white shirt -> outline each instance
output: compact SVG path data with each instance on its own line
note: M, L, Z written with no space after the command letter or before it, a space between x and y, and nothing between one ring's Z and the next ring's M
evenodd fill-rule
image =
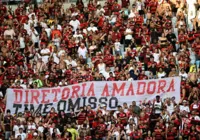
M39 126L37 130L41 132L42 134L44 130L44 127L43 126Z
M20 46L21 49L25 48L25 44L24 39L25 38L21 37L19 38Z
M54 128L51 127L50 129L50 133L52 136ZM56 128L58 136L59 135L61 134L58 128Z
M35 123L31 123L33 124L28 124L28 130L35 130L36 128L36 127Z
M13 37L15 34L15 33L13 29L7 29L9 30L5 30L4 35L5 36L11 36L12 39Z
M118 131L115 131L114 134L114 136L118 137L120 135Z
M60 62L59 58L58 58L56 53L53 53L52 55L55 63L58 64L59 64L59 60Z
M132 35L130 34L129 34L125 36L126 41L127 40L131 40L132 39ZM125 33L132 33L132 30L129 28L128 27L125 31Z
M153 53L154 61L157 63L159 63L160 53Z
M51 32L51 28L45 28L45 30L47 33L48 38L50 38Z
M46 29L47 28L47 24L44 22L40 22L41 26Z
M50 51L49 48L46 48L42 49L40 53L42 54L46 54L51 52ZM44 55L46 56L40 56L42 57L42 61L45 63L49 62L48 61L49 55Z
M134 18L136 15L134 11L133 13L132 9L128 17L130 18Z
M58 54L58 58L59 57L67 52L64 51L66 50L59 50Z
M112 19L111 19L110 23L115 23L117 19L118 18L114 15L112 15Z
M32 14L31 12L28 16L30 20L33 14L36 18L34 11Z
M73 31L76 31L77 29L80 25L80 24L79 20L71 20L69 24L73 27Z
M73 16L77 16L78 14L78 12L74 12L70 15L73 17Z
M160 114L161 112L161 108L162 110L161 106L162 108L162 102L159 102L155 101L154 106L155 110L155 114Z
M133 81L133 78L131 77L127 80L129 81Z
M87 58L86 57L87 52L88 52L86 47L83 48L79 47L78 50L79 58L82 54L83 58Z
M23 128L24 130L24 126L23 125L17 126L19 125L14 125L13 130L15 133L15 138L17 138L17 136L19 133L19 128Z
M196 10L195 3L197 3L196 0L186 0L186 1L188 5L188 19L192 19L195 18L196 14Z
M181 105L180 108L181 113L183 111L185 111L189 113L190 111L189 106L185 106Z
M159 80L160 79L166 75L165 72L160 73L159 71L158 76Z
M52 40L55 46L56 45L59 49L60 47L60 40L62 39L58 38L56 38L52 39Z
M100 110L102 111L102 115L108 115L109 112L106 110Z
M116 118L117 118L117 114L120 112L118 110L114 112L113 116Z
M26 84L22 84L20 85L23 89L27 89L27 85Z
M30 30L29 29L29 34L31 37L33 43L35 43L39 42L39 36L38 32L34 29L34 31Z
M58 30L62 31L62 26L58 24L57 27ZM54 30L55 29L54 26L51 26L51 29Z
M31 18L28 22L30 26L31 25L34 24L34 28L35 26L36 28L38 21L37 19L32 20Z
M98 67L99 73L102 73L102 75L104 71L105 72L106 65L104 64L106 63L101 63L97 65L99 66Z
M137 127L138 123L138 118L136 117L130 116L129 121L132 119L133 119L135 124L136 124Z
M180 76L184 78L185 79L187 79L188 75L186 72L182 73L180 71L179 76Z
M83 35L81 34L74 34L73 37L76 38L82 38L83 40Z
M26 134L24 133L19 134L21 133L17 134L17 136L15 137L21 136L21 140L25 140L26 138Z
M71 67L76 67L77 65L76 61L72 60L73 61L65 60L65 62L67 66L71 64L73 66Z
M116 42L114 43L115 49L116 51L120 51L120 46L121 46L120 42Z
M166 103L167 110L170 114L171 115L174 111L174 104L172 103L169 104L171 105L167 105Z
M97 27L88 27L87 30L90 31L94 31L92 32L98 31Z
M110 77L109 72L105 71L102 72L102 73L106 80Z
M105 13L105 11L102 7L101 9L97 9L96 11L96 15L99 15L101 13L99 12Z
M28 23L29 24L24 23L24 28L28 33L30 29L30 24Z

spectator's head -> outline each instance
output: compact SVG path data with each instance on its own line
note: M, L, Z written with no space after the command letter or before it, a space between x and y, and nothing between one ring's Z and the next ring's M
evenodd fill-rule
M8 116L10 115L11 111L8 109L6 112Z
M158 95L157 94L156 99L157 102L160 101L160 96Z
M124 109L128 108L128 106L126 102L123 103L123 107Z
M136 102L134 101L132 101L132 106L136 106Z
M22 134L23 132L23 128L21 126L19 129L19 133Z

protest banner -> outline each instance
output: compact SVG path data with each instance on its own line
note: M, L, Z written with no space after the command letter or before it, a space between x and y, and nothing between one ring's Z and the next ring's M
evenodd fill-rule
M7 89L7 100L6 109L10 109L12 114L16 114L20 112L23 112L25 108L32 109L36 112L44 114L48 113L53 106L57 111L63 110L67 113L72 108L77 111L82 107L87 105L91 105L92 109L97 109L98 105L106 105L108 110L116 110L118 105L122 105L125 101L128 105L135 101L138 103L145 100L148 101L153 101L158 94L162 99L175 97L176 102L180 102L180 81L181 81L180 77L173 77L169 78L149 80L141 80L129 82L130 81L96 81L88 82L62 87L47 88L35 89Z

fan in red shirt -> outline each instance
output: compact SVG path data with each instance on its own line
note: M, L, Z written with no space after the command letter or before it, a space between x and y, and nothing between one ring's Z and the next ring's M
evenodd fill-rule
M112 7L115 2L115 0L107 0L107 2L109 9L112 9Z
M130 0L121 0L122 6L122 8L125 8L130 5Z
M0 67L0 87L3 83L3 82L6 70L4 67Z
M142 30L140 26L139 28L138 25L136 29L135 27L135 39L140 39L141 38L141 34Z
M102 57L100 53L98 52L95 53L97 54L93 57L92 58L92 64L93 62L95 69L97 67L100 62L102 62Z
M88 8L90 12L97 10L96 9L96 7L94 5L92 0L90 0L88 4Z
M77 8L81 11L83 11L84 5L82 0L77 0L76 5Z
M193 43L192 46L192 47L196 53L198 55L199 55L200 49L200 40L198 36Z
M103 32L108 34L111 27L110 23L109 25L106 21L104 21L102 29Z
M123 124L125 127L127 124L127 114L124 112L122 107L120 105L119 111L121 111L117 114L117 118L120 120L121 124Z
M100 14L98 22L98 27L102 28L104 25L105 18L102 14L101 16Z
M144 24L144 20L143 16L139 15L138 15L135 20L136 24L140 26L142 26L143 22Z
M113 67L114 65L114 56L111 54L110 53L108 50L106 53L106 55L104 55L104 59L103 60L107 67Z
M176 134L177 131L175 131L173 124L170 124L167 129L166 140L174 140L177 135L177 132Z
M80 107L80 111L77 115L78 119L77 117L78 121L78 125L82 125L86 119L87 115L86 113L88 113L82 108L84 107Z
M19 16L22 10L22 9L19 4L18 6L15 10L15 15L18 16Z
M15 62L19 65L17 66L22 66L24 63L24 57L20 51L17 55L16 53L15 60Z
M1 4L0 5L0 9L4 14L7 13L7 7L5 5Z
M159 49L160 47L159 42L158 44L156 39L154 39L152 44L151 44L149 48L150 48L150 51L152 51L156 49Z
M104 15L106 16L110 15L110 11L108 2L105 2L104 7L103 5L104 12L105 10Z
M189 126L188 128L187 124L184 124L183 129L181 132L182 138L185 139L189 139L189 135L190 131Z
M22 89L24 88L20 86L20 81L17 81L16 84L11 86L10 88L17 89Z
M87 108L87 116L89 121L90 129L92 126L92 124L96 115L96 112L93 110L92 110L90 105L88 105Z
M142 71L138 76L138 80L145 80L149 78L145 75L145 71L143 69Z
M121 34L118 29L114 29L114 30L111 35L112 41L113 42L115 42L117 40L121 40L121 36L122 38Z
M114 4L113 3L111 10L112 8L112 12L119 12L121 9L120 3L119 5L116 0Z
M192 140L198 140L197 135L198 132L197 131L194 125L191 127L190 135L189 133L189 139Z
M178 36L179 43L181 44L186 43L187 39L187 36L183 33L185 32L181 30Z
M103 138L105 135L107 126L106 125L104 122L104 120L105 119L101 118L99 119L99 123L97 127L96 133L98 133L100 138Z
M158 4L157 0L151 0L148 5L149 8L150 6L150 11L152 14L156 14L155 13L157 9Z
M71 77L72 73L72 64L70 64L69 63L68 68L65 72L66 77L69 78Z
M163 27L169 30L172 28L172 22L170 18L168 16L167 19L166 19L164 24Z
M142 139L142 133L139 129L135 129L135 131L130 134L130 137L134 139L134 140L138 140Z
M58 116L57 112L56 112L54 107L52 107L50 111L50 117L54 120L52 121L57 122L57 118Z
M149 35L145 35L147 34L143 32L141 43L143 45L148 45L150 41L150 36Z
M113 72L109 72L109 79L108 77L107 81L116 81L115 77L113 76Z
M154 139L157 140L163 140L162 131L162 129L160 129L159 124L160 123L157 123L154 130Z
M200 105L196 99L195 99L191 105L190 106L190 111L194 111L199 112L200 110ZM194 92L194 94L195 94L195 93Z
M27 21L28 21L29 18L28 17L25 13L25 11L23 11L22 15L20 15L17 17L19 22L23 24L24 23Z

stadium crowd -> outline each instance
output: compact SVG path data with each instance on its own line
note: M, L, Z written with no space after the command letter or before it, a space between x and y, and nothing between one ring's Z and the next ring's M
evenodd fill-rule
M72 4L69 8L65 9L61 0L46 0L40 4L32 3L26 1L19 4L16 10L2 4L0 6L0 81L1 101L0 100L1 117L0 130L1 138L7 140L110 140L200 140L200 104L199 100L200 94L200 0L135 0L133 3L128 0L108 0L102 5L97 1L89 0L88 4L83 3L82 0L77 0L76 4ZM173 98L162 100L158 95L153 103L145 101L138 105L134 100L130 106L126 102L115 111L107 111L106 106L100 105L97 110L92 110L90 106L83 106L79 112L70 111L72 113L58 112L53 108L47 115L39 114L27 108L24 111L17 114L11 115L10 110L5 110L6 94L7 88L24 88L22 89L65 86L88 81L129 81L161 78L179 76L182 78L181 85L181 98L180 102L175 102Z

